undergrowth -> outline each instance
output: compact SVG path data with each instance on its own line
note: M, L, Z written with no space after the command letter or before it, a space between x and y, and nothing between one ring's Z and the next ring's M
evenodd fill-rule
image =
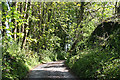
M2 68L2 80L21 80L25 77L26 77L27 74L30 69L39 64L48 62L52 61L56 61L56 60L60 59L58 55L58 54L61 55L58 53L57 53L53 50L49 51L51 50L42 50L41 48L39 52L41 53L38 53L34 51L32 51L28 49L21 49L20 44L14 43L10 44L12 43L7 44L9 43L3 45L2 65L3 65Z
M120 24L118 24L116 29L113 31L109 32L109 36L108 34L107 37L104 37L104 33L101 32L101 36L99 37L97 33L93 33L98 36L97 37L101 38L99 39L95 39L96 36L95 37L92 36L95 36L91 34L90 38L91 37L93 37L91 40L90 42L88 39L88 43L84 46L87 46L87 48L85 48L81 51L77 51L78 54L67 59L66 63L71 70L80 78L95 78L108 80L111 79L120 79ZM101 31L99 29L95 31L93 32ZM106 32L105 35L107 32L106 30ZM103 34L103 38L102 36Z
M75 74L81 78L94 78L105 79L118 78L119 80L120 76L120 57L119 59L118 54L113 51L112 52L108 51L109 52L103 51L99 51L101 50L93 49L95 50L90 50L82 52L77 55L70 58L66 61L66 63Z
M2 59L3 57L2 61L3 59L2 63L3 67L2 68L2 79L5 80L15 80L13 79L17 80L21 79L25 77L30 68L40 63L39 62L39 61L37 57L37 54L29 50L22 49L21 51L20 45L18 45L15 43L12 44L4 45L3 50L3 55Z

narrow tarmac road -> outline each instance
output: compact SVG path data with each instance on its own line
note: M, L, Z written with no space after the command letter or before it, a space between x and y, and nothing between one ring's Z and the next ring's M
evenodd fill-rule
M56 62L51 62L44 64L38 65L36 68L32 69L28 75L28 76L27 80L77 80L76 77L71 74L67 68L64 63L64 61L54 61Z

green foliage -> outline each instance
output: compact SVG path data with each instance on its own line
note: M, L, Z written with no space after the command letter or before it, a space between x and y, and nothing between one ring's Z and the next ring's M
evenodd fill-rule
M117 54L113 54L116 52L111 51L113 52L107 51L100 51L100 50L96 48L92 50L87 50L83 52L81 52L77 55L72 57L66 61L66 64L71 68L73 72L81 78L92 78L107 79L115 78L119 79L120 78L119 75L120 77L119 73L120 69L119 68L120 60L118 56L119 56L117 52Z
M77 75L81 77L90 77L105 78L111 78L117 77L119 71L118 67L119 59L117 58L120 51L119 48L120 43L119 42L120 39L119 34L120 31L116 27L115 31L111 32L111 31L115 29L109 29L112 28L111 23L103 30L100 27L96 33L98 33L98 35L93 35L94 31L96 30L97 24L103 21L108 18L112 17L115 11L114 12L115 7L115 3L103 2L98 3L92 2L94 3L84 2L40 2L42 3L34 2L35 3L29 2L14 2L7 4L11 7L9 12L8 7L4 1L2 4L2 24L3 24L2 28L0 27L3 37L3 79L21 79L25 76L29 69L36 65L40 63L47 63L45 62L67 59L68 66L73 70L75 70ZM66 44L71 44L70 48L68 49L71 51L65 52L64 49ZM110 33L107 37L107 41L105 36L107 32ZM111 72L115 72L116 73L112 76ZM90 42L90 35L92 39ZM116 68L111 67L114 65ZM10 26L6 26L7 23ZM75 56L72 55L73 52ZM103 36L99 36L99 34L101 35ZM103 31L107 30L106 32ZM105 47L106 49L102 48ZM108 24L107 21L106 24Z
M58 51L57 54L57 59L60 60L64 60L68 58L69 57L69 53L64 51Z
M71 68L73 72L81 78L90 78L107 79L114 79L112 78L119 79L120 77L120 73L119 75L120 69L120 56L119 58L120 54L119 52L120 45L119 47L120 42L119 39L120 41L120 34L119 36L120 28L120 24L113 23L116 24L112 26L111 26L109 30L104 30L102 33L101 31L99 32L100 29L97 27L93 32L88 39L91 39L89 40L91 41L87 40L89 44L84 44L84 45L89 47L82 49L82 51L80 50L77 51L78 54L67 59L66 64ZM108 29L109 21L107 24L107 21L105 26L103 22L104 28ZM106 33L107 31L108 35L104 37L104 33ZM97 37L98 36L102 38L95 39L97 38ZM108 38L107 39L107 40L104 39ZM93 39L90 38L92 37ZM110 22L112 23L114 22ZM97 36L95 36L96 34Z
M52 49L51 51L49 50L44 50L40 49L41 54L40 52L39 54L40 56L40 60L43 64L44 63L52 61L56 61L57 59L57 54L55 54L55 53Z
M21 51L20 44L14 43L11 45L9 42L8 45L4 44L3 53L3 62L2 66L3 65L2 69L3 75L2 73L3 77L2 75L3 80L9 79L11 80L15 79L18 80L24 78L30 69L35 66L41 63L44 63L52 61L57 61L55 60L61 59L61 57L64 57L63 52L62 55L61 54L60 58L58 57L59 53L54 52L56 51L50 50L46 50L40 49L39 53L29 50L25 49L27 50L23 49Z
M3 80L9 79L10 80L16 79L17 80L24 78L28 72L30 68L38 64L39 62L37 55L33 53L33 54L28 53L31 52L26 50L21 50L19 45L18 45L15 43L14 43L10 46L7 47L9 48L5 48L6 45L4 45L3 52L3 59L2 59L3 61L2 74L3 72L2 76Z

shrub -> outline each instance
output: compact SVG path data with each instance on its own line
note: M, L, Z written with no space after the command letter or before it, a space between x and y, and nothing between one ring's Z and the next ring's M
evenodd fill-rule
M3 64L2 71L2 79L5 80L14 80L12 79L18 80L24 78L31 67L32 67L39 63L37 56L37 54L32 54L28 53L31 51L25 50L23 49L22 51L19 44L18 46L16 43L13 43L10 47L9 45L11 44L6 45L8 46L4 45L6 47L3 47L3 56L2 58L3 62L2 66Z
M95 50L88 50L84 52L80 53L77 55L72 57L66 61L66 64L70 67L73 72L81 78L92 78L107 79L116 78L120 78L119 76L120 74L119 75L120 69L119 70L120 66L120 59L118 58L118 54L115 55L114 53L116 52L111 52L101 51L97 49L93 49Z

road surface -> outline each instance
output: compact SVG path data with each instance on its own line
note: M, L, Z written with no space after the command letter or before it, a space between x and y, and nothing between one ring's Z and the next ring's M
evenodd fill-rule
M27 77L27 80L77 80L77 78L71 74L69 70L67 68L64 63L64 61L56 61L54 62L50 62L45 64L41 64L36 67L30 71Z

